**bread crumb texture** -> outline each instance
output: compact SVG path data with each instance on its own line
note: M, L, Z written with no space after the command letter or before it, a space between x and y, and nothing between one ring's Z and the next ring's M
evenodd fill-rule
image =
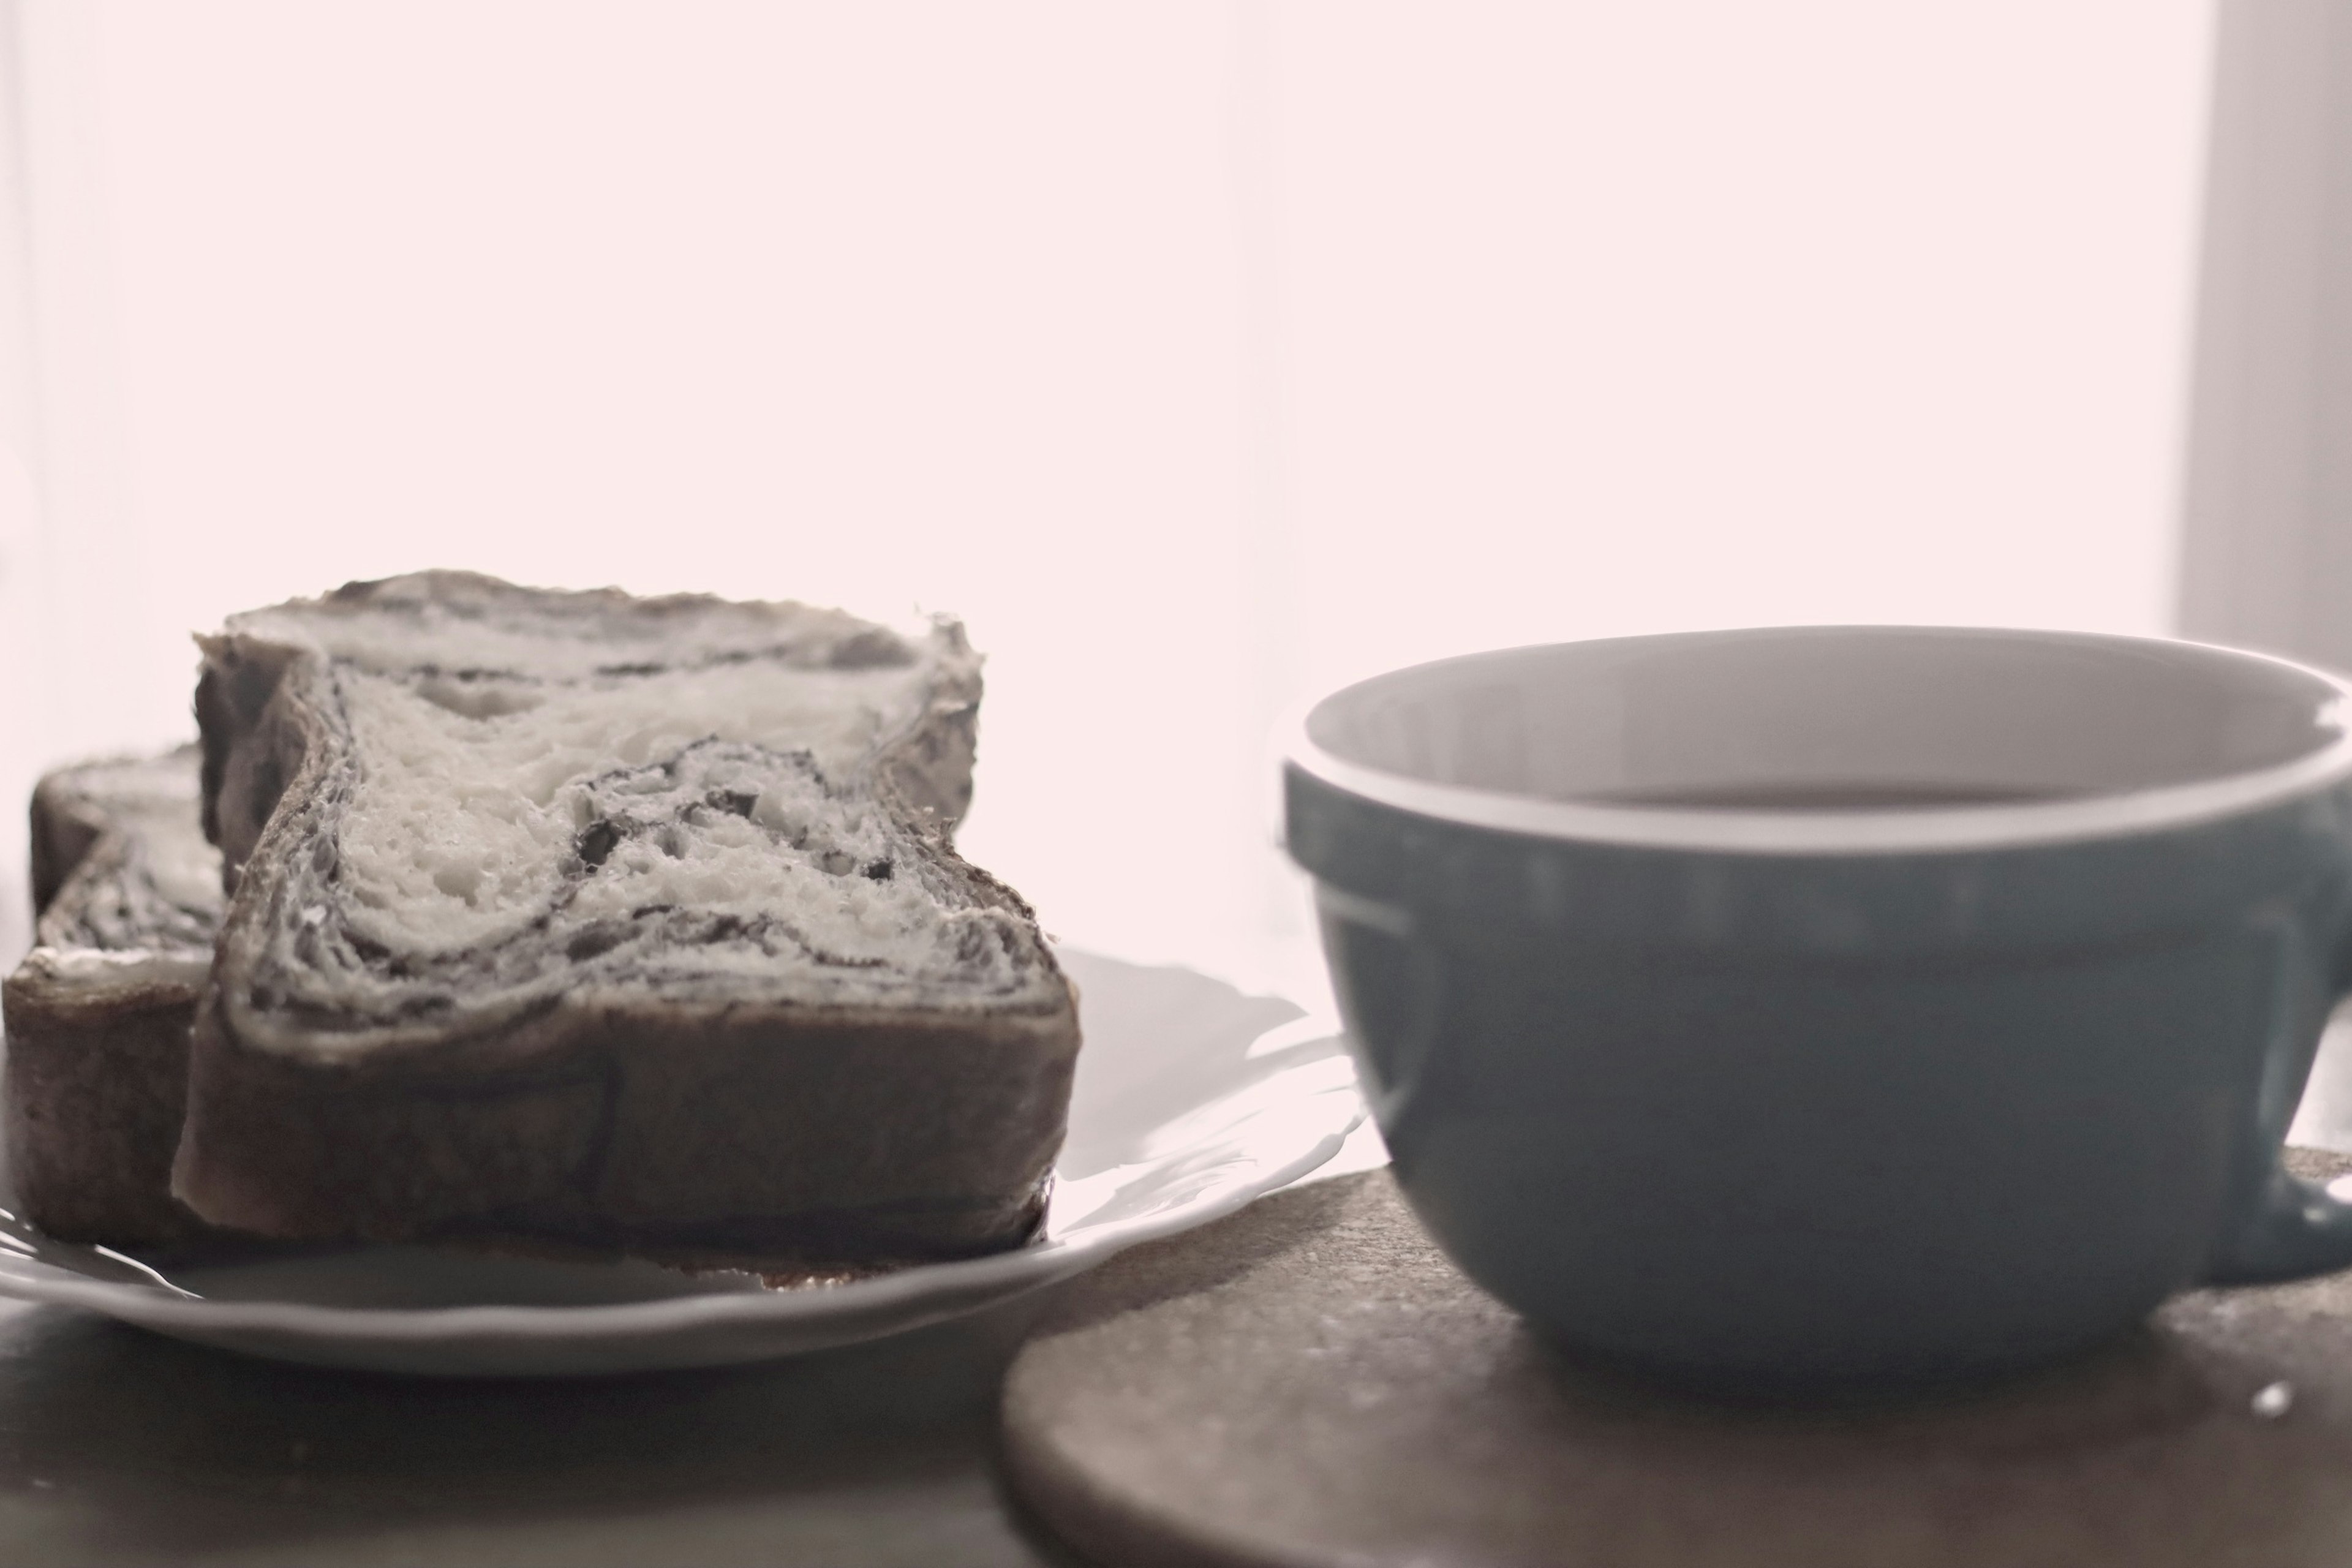
M374 585L362 602L306 601L233 619L230 638L296 650L310 669L300 678L339 736L318 783L255 858L275 860L264 946L239 1026L299 1029L309 1047L397 1022L455 1026L564 996L591 1003L624 996L816 1005L906 1005L929 1010L1060 1005L1063 987L1019 903L953 856L938 829L891 808L878 766L961 681L977 701L977 661L951 626L926 640L805 605L535 593L461 576L439 574Z

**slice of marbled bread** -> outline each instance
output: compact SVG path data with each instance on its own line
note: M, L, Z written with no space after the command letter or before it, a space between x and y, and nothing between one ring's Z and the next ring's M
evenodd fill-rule
M197 1029L174 1191L206 1218L273 1237L400 1239L470 1235L583 1243L697 1262L947 1256L1013 1246L1033 1231L1061 1139L1078 1036L1073 994L1021 900L952 852L948 833L968 801L980 663L952 622L920 638L801 605L528 590L473 574L428 572L237 616L205 644L199 691L207 821L235 891Z
M0 986L7 1055L0 1115L19 1212L59 1238L145 1247L194 1241L207 1229L169 1194L170 1173L184 1106L190 1026L205 980L223 904L219 857L199 830L198 749L193 744L157 758L92 763L51 773L36 787L30 813L37 945Z

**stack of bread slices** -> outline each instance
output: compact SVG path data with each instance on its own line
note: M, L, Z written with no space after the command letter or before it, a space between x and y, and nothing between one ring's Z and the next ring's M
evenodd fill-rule
M803 605L530 590L471 574L426 572L239 616L206 638L195 703L203 745L156 759L68 768L44 781L32 804L37 945L5 984L6 1150L25 1217L58 1237L155 1248L225 1233L300 1241L450 1240L620 1251L704 1267L883 1261L971 1254L1021 1244L1037 1226L1063 1130L1078 1037L1074 995L1024 902L953 852L950 835L970 797L980 664L952 621L919 637Z

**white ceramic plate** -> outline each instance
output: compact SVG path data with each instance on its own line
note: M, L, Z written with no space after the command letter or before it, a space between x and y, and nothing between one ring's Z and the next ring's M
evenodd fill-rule
M163 1272L110 1249L59 1243L11 1218L0 1222L0 1296L88 1308L169 1336L273 1359L430 1375L564 1376L743 1363L875 1339L971 1311L1087 1268L1126 1247L1210 1222L1328 1163L1363 1118L1352 1068L1338 1038L1286 1001L1249 996L1187 970L1140 967L1066 950L1059 955L1080 988L1084 1039L1066 1145L1042 1237L1018 1252L918 1267L845 1284L776 1289L745 1275L690 1276L644 1262L553 1262L424 1247L353 1247L215 1266L179 1260Z

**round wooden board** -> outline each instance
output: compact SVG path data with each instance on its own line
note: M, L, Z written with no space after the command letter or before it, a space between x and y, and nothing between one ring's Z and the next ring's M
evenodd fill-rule
M2149 1328L2087 1362L1970 1396L1889 1410L1807 1413L1717 1406L1662 1394L1561 1362L1452 1268L1422 1235L1383 1171L1282 1194L1219 1226L1129 1254L1073 1286L1014 1363L1003 1395L1004 1457L1015 1488L1053 1531L1104 1564L1363 1568L1391 1564L1839 1568L1843 1565L2312 1565L2352 1563L2352 1274L2305 1285L2191 1295L2168 1305ZM2298 1154L2306 1173L2335 1173L2345 1162Z

